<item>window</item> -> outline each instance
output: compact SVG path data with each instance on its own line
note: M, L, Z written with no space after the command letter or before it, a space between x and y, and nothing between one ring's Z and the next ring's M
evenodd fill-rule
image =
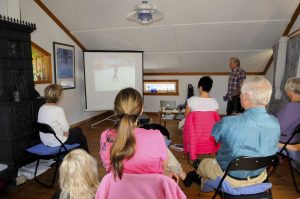
M35 84L41 84L52 83L52 75L51 58L51 54L36 44L32 42L32 57L33 71L33 75Z
M144 95L179 95L178 88L178 80L144 80Z

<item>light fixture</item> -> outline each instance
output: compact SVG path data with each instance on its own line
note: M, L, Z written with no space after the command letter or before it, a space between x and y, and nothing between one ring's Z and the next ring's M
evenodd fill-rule
M156 6L150 3L146 0L143 0L141 4L138 4L134 10L134 11L131 12L127 14L127 18L128 20L137 22L143 24L149 24L155 21L158 21L163 19L163 14L160 12L156 10Z

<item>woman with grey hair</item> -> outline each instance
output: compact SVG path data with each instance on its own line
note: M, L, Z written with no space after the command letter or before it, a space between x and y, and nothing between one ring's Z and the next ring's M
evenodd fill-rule
M300 77L296 77L288 79L285 85L285 91L290 101L278 114L277 117L279 121L280 125L281 132L280 141L280 146L282 147L285 142L291 137L295 129L300 123ZM292 164L299 172L300 170L300 135L298 134L294 136L294 138L290 141L290 145L287 147L293 160Z
M296 77L288 79L285 85L285 91L290 101L278 114L277 117L280 123L281 132L280 143L284 143L289 139L296 127L300 122L300 77ZM300 143L300 136L298 135L293 138L290 143Z

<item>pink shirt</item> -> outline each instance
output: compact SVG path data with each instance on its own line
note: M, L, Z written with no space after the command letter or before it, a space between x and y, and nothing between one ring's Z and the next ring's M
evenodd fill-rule
M135 128L136 150L134 156L128 160L124 160L124 173L146 174L147 173L163 173L163 161L167 159L167 148L163 137L159 130L147 130L140 128ZM107 130L102 132L100 140L100 157L105 168L107 172L109 172L110 164L110 149L113 143L114 138L117 134L112 130Z

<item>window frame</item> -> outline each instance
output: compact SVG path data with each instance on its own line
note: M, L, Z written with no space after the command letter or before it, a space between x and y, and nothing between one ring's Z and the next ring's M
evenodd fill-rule
M34 60L37 64L37 58L33 58L33 49L42 55L41 59L42 59L43 70L45 70L47 75L46 74L46 79L42 80L34 80L34 83L37 84L47 84L52 83L52 72L51 57L51 53L48 52L44 49L35 43L33 42L31 42L32 54L32 62L34 62ZM32 63L33 69L34 71L34 63ZM33 73L33 77L34 79L34 75Z
M179 81L177 80L171 79L173 80L144 80L143 83L144 92L142 93L145 95L151 95L158 96L156 95L167 96L179 96ZM146 84L148 83L158 84L162 83L160 84L168 83L175 84L175 91L169 92L159 92L159 91L155 93L147 92L146 91Z

